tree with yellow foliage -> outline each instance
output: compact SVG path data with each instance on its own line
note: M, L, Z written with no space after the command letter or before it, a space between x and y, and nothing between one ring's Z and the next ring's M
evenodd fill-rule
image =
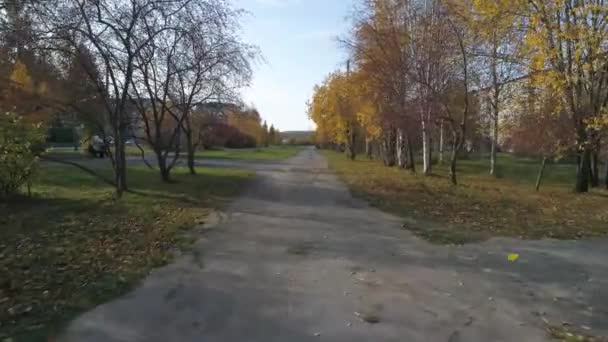
M322 145L328 144L343 145L349 158L355 159L360 136L364 137L366 148L366 155L370 158L372 153L371 146L373 141L381 137L382 131L380 119L374 100L373 88L368 80L367 75L360 70L356 70L348 73L336 72L330 74L322 85L315 87L312 100L309 104L309 117L317 124L316 142Z
M373 152L372 150L373 142L380 138L382 134L381 122L377 107L374 102L375 96L373 87L370 83L365 73L359 71L350 76L352 77L354 104L356 119L365 138L365 152L368 159L372 159Z
M309 116L316 123L318 130L317 139L322 137L333 143L344 146L349 159L355 159L356 155L356 150L355 145L357 141L359 126L357 120L357 103L356 88L349 74L336 71L327 77L323 85L316 87L312 101L309 105Z
M544 98L555 99L556 106L545 106L561 120L549 120L544 112L540 118L527 118L521 122L565 123L561 119L565 114L571 123L572 138L559 141L576 141L570 149L576 151L577 163L576 191L583 192L599 183L599 154L608 126L608 27L608 4L599 0L407 0L399 1L359 0L354 12L352 35L343 41L350 52L356 71L349 78L339 73L331 74L323 84L316 88L309 110L311 117L317 125L316 139L349 146L346 132L353 123L368 137L380 139L386 166L402 165L405 160L414 161L413 149L422 146L423 174L431 173L433 142L438 126L442 142L444 126L453 134L446 140L451 146L450 180L456 184L456 157L469 145L475 132L470 125L478 116L479 109L485 109L485 123L491 128L487 140L491 142L490 173L496 172L499 126L509 116L523 113L508 113L517 97L504 89L513 82L515 89L529 77ZM404 152L404 146L410 146L408 156ZM542 151L551 150L543 143ZM482 108L481 101L488 105ZM565 149L560 142L560 151Z
M27 64L18 60L11 66L11 72L0 87L0 109L4 112L10 111L22 116L26 122L33 123L48 122L57 111L60 106L61 101L58 95L60 90L49 87L47 83L55 80L45 80L45 74L38 74L36 79Z
M325 106L328 90L328 84L321 84L314 87L311 101L308 104L308 116L316 124L315 138L315 142L319 145L323 147L336 143L336 139L334 138L333 125L334 116L326 110L326 104Z
M549 86L561 101L558 111L564 109L569 116L576 132L577 170L575 191L580 192L588 191L590 181L594 178L591 165L592 157L597 151L598 131L589 125L605 114L608 101L608 43L608 27L604 24L608 18L608 5L599 0L556 0L552 1L538 0L519 0L510 5L511 11L516 10L521 17L521 24L526 30L525 51L530 57L529 68L536 82Z
M34 92L34 86L33 81L29 74L29 73L25 64L18 60L15 64L11 73L10 78L14 86L27 92Z
M234 127L247 136L253 139L256 146L263 146L266 138L266 132L263 127L261 117L257 109L244 107L227 113L228 124Z

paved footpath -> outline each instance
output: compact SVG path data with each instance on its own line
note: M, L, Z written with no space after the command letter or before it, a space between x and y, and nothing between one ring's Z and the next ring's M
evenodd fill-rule
M208 163L252 167L258 171L254 184L227 210L224 220L208 233L202 234L192 254L180 257L172 264L154 272L133 292L84 314L74 321L60 340L101 342L136 341L238 341L257 342L342 341L346 342L405 341L481 341L548 341L544 322L560 325L564 322L591 329L597 334L608 335L608 241L523 241L500 239L458 247L433 246L401 229L402 220L379 211L352 197L346 187L328 170L326 160L316 150L308 149L286 162L259 164L214 161ZM507 261L507 253L520 253L520 259L514 263Z

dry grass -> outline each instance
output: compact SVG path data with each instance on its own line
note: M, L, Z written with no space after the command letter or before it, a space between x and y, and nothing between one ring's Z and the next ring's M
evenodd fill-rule
M549 166L545 183L539 192L534 191L533 181L538 166L533 161L504 155L500 157L501 170L499 179L487 175L487 160L469 160L461 162L459 168L459 186L449 185L446 167L436 167L434 176L414 175L401 169L384 167L380 162L363 160L349 161L342 155L331 151L324 151L331 166L350 187L354 194L363 197L375 206L410 219L404 227L429 240L441 243L461 243L480 240L495 236L504 236L534 239L549 237L561 239L569 239L603 235L608 232L608 190L595 190L587 194L573 194L571 185L566 182L573 180L573 166L557 164Z

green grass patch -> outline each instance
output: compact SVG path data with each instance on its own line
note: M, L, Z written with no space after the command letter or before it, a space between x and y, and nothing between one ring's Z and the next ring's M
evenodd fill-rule
M153 268L166 264L171 259L173 249L192 243L192 238L183 233L205 218L211 208L220 208L231 198L240 192L252 174L247 171L234 169L200 168L196 176L188 175L185 169L175 169L174 175L175 184L161 184L157 172L146 168L131 168L128 173L130 189L137 193L128 193L120 200L114 200L112 188L96 179L71 167L45 164L32 187L33 198L15 198L0 204L0 340L11 338L15 341L46 341L68 320L77 314L124 293ZM108 176L109 170L101 170Z
M454 187L448 182L446 166L435 166L434 175L430 176L415 175L401 169L384 167L381 162L364 160L348 161L344 155L330 151L323 151L330 165L350 187L354 194L363 198L379 208L408 218L405 228L426 239L438 243L458 244L483 240L495 236L504 236L531 239L546 238L571 239L608 234L608 191L598 189L586 194L573 194L574 166L565 164L548 164L544 184L540 192L534 191L534 180L540 162L501 154L499 161L500 178L488 176L488 162L484 160L461 160L458 167L459 185Z
M489 176L490 161L489 156L481 156L469 159L458 160L458 171L462 173L464 177L471 177L478 176L484 178L496 178L506 180L523 185L534 186L536 181L541 164L541 159L520 157L505 153L499 153L497 156L496 177ZM541 188L547 186L551 188L557 186L573 189L576 170L574 165L565 161L557 162L548 160ZM445 166L436 166L436 174L448 174L447 165Z
M251 161L263 161L284 160L295 156L302 149L297 146L273 146L269 147L236 149L217 149L200 151L195 154L196 158L221 159L227 159ZM47 152L52 155L56 155L65 156L70 155L77 156L81 155L88 156L86 153L80 150L66 149L52 149ZM141 156L141 150L135 146L126 146L126 154L130 156ZM154 158L154 152L148 147L144 147L144 152L147 157ZM186 155L182 150L181 157L186 159Z
M201 151L196 153L196 157L200 158L221 159L232 159L256 161L260 161L281 160L290 158L296 155L300 150L300 148L296 146L271 146L273 147L240 149L231 149L209 150Z

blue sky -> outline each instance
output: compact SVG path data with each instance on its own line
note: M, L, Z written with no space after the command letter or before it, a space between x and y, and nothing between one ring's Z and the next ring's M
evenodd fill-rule
M273 124L282 131L291 130L311 130L314 126L307 117L305 104L312 94L313 86L323 80L326 74L338 68L344 68L346 53L339 45L336 38L345 34L348 28L347 17L352 7L352 0L235 0L235 5L250 12L243 22L243 32L244 40L260 48L265 61L258 63L254 69L254 78L251 88L243 90L243 96L246 103L255 105L264 119Z

